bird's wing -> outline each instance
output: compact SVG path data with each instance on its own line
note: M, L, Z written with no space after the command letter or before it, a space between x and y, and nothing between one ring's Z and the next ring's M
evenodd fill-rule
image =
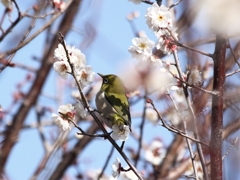
M131 127L131 118L129 108L129 103L127 98L125 94L117 94L117 95L119 98L117 98L115 93L107 93L107 95L105 95L106 99L112 106L116 111L120 117L121 116L124 119L125 123ZM119 97L120 98L122 99L120 101Z

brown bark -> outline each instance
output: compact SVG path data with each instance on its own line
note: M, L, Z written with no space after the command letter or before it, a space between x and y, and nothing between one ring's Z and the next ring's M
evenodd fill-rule
M226 45L226 41L225 37L218 35L217 34L216 40L214 58L214 65L213 86L213 91L215 91L219 92L219 96L213 96L212 99L212 107L211 128L211 136L210 147L211 167L211 179L214 180L221 180L222 178L222 139L223 117L223 97L224 93L225 73L225 67Z

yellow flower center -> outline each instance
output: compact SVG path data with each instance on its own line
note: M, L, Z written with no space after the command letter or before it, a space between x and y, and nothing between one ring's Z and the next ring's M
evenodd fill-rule
M142 43L138 46L141 47L143 49L147 48L146 47L146 44L144 43Z
M164 16L163 15L159 15L158 17L159 21L160 21L164 20Z

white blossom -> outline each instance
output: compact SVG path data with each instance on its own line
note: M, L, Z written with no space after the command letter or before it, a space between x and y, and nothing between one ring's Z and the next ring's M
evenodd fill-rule
M111 135L114 140L126 141L127 140L129 136L130 130L129 126L125 125L121 125L119 126L116 124L115 123L112 127L112 128L113 131Z
M73 51L69 54L71 63L73 63L75 68L78 68L86 65L86 56L82 53L81 52L79 49L75 49L75 48L71 50Z
M74 106L71 105L73 104L67 104L65 105L61 105L58 110L58 111L60 115L60 116L55 114L54 112L52 115L52 119L56 125L58 125L59 128L61 128L65 131L70 130L71 128L69 124L69 120L68 119L74 120L75 116L73 115L75 114L71 112L74 110Z
M74 106L73 105L69 103L69 104L64 105L60 105L60 106L58 110L59 113L66 115L70 112L72 112L74 110Z
M149 63L150 61L153 66L157 66L158 68L158 66L162 66L162 62L161 59L156 57L152 55L152 56L149 57Z
M58 127L63 129L64 131L71 130L71 128L69 124L68 120L63 119L62 117L54 113L52 113L52 119L54 122Z
M12 8L12 1L10 0L1 0L2 4L7 8L11 10Z
M158 42L156 44L156 48L162 50L164 54L170 55L174 50L176 50L177 47L174 43L173 45L174 38L169 35L163 35L158 38Z
M135 4L139 4L143 1L141 0L127 0L134 3Z
M80 50L75 48L74 46L72 47L69 45L67 45L66 48L68 52L68 55L70 59L70 61L74 66L74 67L78 68L86 65L86 58L84 54L83 53L82 54ZM67 56L64 48L62 44L58 44L58 48L55 49L54 53L54 57L59 59L60 60L66 60L67 62Z
M164 146L162 142L158 140L154 140L148 148L145 153L145 156L146 160L154 165L159 165L162 161L166 154L166 148L165 150Z
M125 171L121 172L121 180L139 180L139 179L136 175L131 169L130 171L124 172ZM129 167L125 167L127 168L123 168L125 169L129 169ZM122 178L123 177L125 178Z
M134 58L141 61L146 61L149 57L150 56L152 55L152 48L154 48L154 42L149 39L148 37L144 36L145 37L135 38L133 39L132 42L134 46L130 46L128 49L128 51L132 54L132 58Z
M147 9L147 14L145 16L147 20L147 23L150 29L152 29L154 31L158 31L160 27L161 28L172 27L172 18L171 14L168 10L168 8L163 5L162 5L159 7L157 3L154 3L152 6Z
M88 113L87 112L84 108L81 102L79 101L75 104L75 108L77 112L81 118L85 118L86 117Z
M74 90L71 92L71 96L76 99L79 99L80 98L80 94L78 90Z
M57 59L62 60L65 56L66 58L66 53L62 44L59 43L58 46L59 47L54 50L54 58L59 58Z
M173 125L176 126L181 122L181 118L175 109L172 109L166 113L165 118L167 120ZM173 99L176 100L178 99Z
M77 73L76 73L78 81L82 84L81 85L82 88L86 86L91 84L93 82L94 78L95 72L92 71L92 67L90 66L86 66L82 67L78 69L77 68Z
M195 68L197 67L193 68L190 72L188 79L188 83L191 85L201 86L202 84L202 79L201 74L197 68Z
M60 76L61 77L64 79L67 79L68 77L68 73L71 72L71 68L69 64L66 60L61 60L63 61L58 61L53 64L53 66L56 72L58 72L58 73Z
M91 66L86 66L86 56L78 49L73 46L66 45L66 47L68 55L67 55L63 45L58 43L58 47L55 49L54 53L54 57L59 59L59 61L55 62L53 66L54 66L54 68L63 79L67 79L68 77L68 73L72 73L72 70L76 75L78 80L81 84L82 89L83 88L93 82L95 73L91 71L93 70ZM72 67L73 69L70 68Z
M112 165L112 176L115 178L119 176L121 171L121 166L120 159L118 158L116 158L116 160Z
M156 111L151 108L147 108L146 111L146 119L148 120L155 125L159 124L158 123L158 118L159 120L158 115L156 112Z

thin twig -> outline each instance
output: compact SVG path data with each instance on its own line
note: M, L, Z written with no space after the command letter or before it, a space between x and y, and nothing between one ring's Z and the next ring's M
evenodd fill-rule
M0 42L4 39L7 34L11 32L14 27L18 24L23 17L22 18L21 12L18 5L15 0L12 0L12 1L15 5L17 9L18 13L18 17L17 18L11 25L8 29L4 31L0 38Z
M43 129L41 121L41 115L42 117L41 111L40 113L36 104L35 109L36 109L37 121L38 124L37 127L41 140L42 140L45 152L48 153L51 151L51 148L45 137L44 132L43 134Z
M200 87L190 84L187 82L183 80L174 74L170 71L168 71L172 76L180 81L190 87L192 87L202 91L205 93L207 93L213 95L218 96L219 93L217 92L209 91Z
M238 137L237 137L234 139L233 140L230 147L228 148L227 152L223 155L222 160L224 160L224 159L230 152L233 147L237 142L238 141Z
M41 28L37 31L30 37L22 43L16 47L12 49L7 51L7 52L0 54L0 60L5 58L7 56L15 52L23 47L30 42L37 36L46 29L50 26L51 26L54 21L62 14L65 12L65 11L69 6L72 2L74 0L70 0L66 5L64 9L61 11L60 11L53 15L53 17ZM1 42L1 37L0 40ZM1 73L1 69L0 71Z
M193 141L197 143L199 143L206 146L207 147L209 147L209 145L203 142L201 142L201 141L191 137L185 134L185 132L179 130L166 124L165 120L164 120L159 112L156 108L152 100L148 99L147 102L151 104L153 108L158 115L159 119L161 120L162 124L158 124L164 127L170 131L180 135Z
M106 138L109 134L105 135L107 134L89 134L87 133L76 124L72 119L68 118L66 119L71 122L81 133L76 133L79 135L85 135L91 137L102 137ZM60 111L59 114L63 115L65 114L62 114Z
M143 111L141 124L140 127L140 134L138 144L138 150L136 154L136 156L135 164L134 164L136 168L139 160L142 147L142 143L143 133L144 125L146 116L146 112L147 106L146 107L147 102L147 98L145 98ZM145 96L147 96L147 93L145 88L146 95L145 93Z
M228 46L230 50L233 57L233 58L237 64L240 69L240 63L238 62L233 50L230 44L229 37L227 40Z
M154 3L147 0L142 0L143 3L150 4L152 5Z
M27 14L27 13L22 14L23 17L27 17L35 19L44 19L48 16L53 14L57 11L53 10L49 12L42 15L38 15L36 16Z
M213 56L213 54L207 53L204 52L193 48L183 44L178 41L174 41L174 45L175 44L178 46L183 47L190 50L194 51L201 54L212 58Z
M24 42L27 37L30 33L33 28L34 28L36 21L36 19L33 19L28 29L25 33L24 35L18 44L19 45ZM4 70L11 62L16 53L16 50L8 59L6 63L5 63L3 67L1 67L0 72ZM43 3L42 1L39 7L39 8L38 12L37 10L35 14L39 14L44 5L44 1Z
M192 160L192 164L194 172L195 179L198 180L197 170L195 161L195 157L193 153L190 141L187 137L186 139L187 143L190 154L191 160ZM187 132L186 123L184 120L183 125L184 123L184 129L187 136Z
M179 0L179 1L169 6L168 10L169 10L180 3L182 0Z
M240 69L237 70L230 73L226 74L226 77L232 76L233 75L239 72L240 72Z

